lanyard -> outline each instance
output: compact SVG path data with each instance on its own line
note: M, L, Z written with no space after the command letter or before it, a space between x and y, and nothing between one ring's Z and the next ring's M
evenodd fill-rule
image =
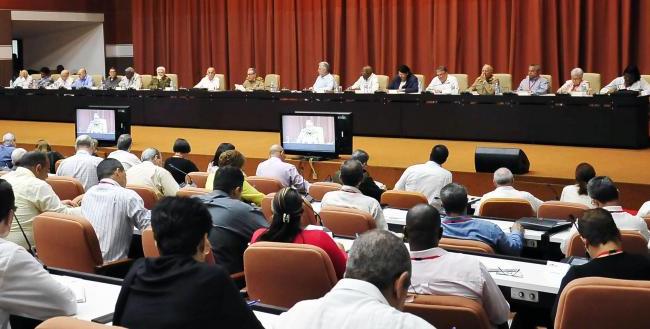
M595 258L600 258L605 257L622 253L624 251L621 249L613 249L611 250L602 252L598 254L597 254Z
M534 86L537 81L537 80L532 81L532 84L530 79L529 78L529 91L532 91L532 87Z
M419 261L426 260L431 260L441 257L437 255L433 256L423 257L412 257L411 260Z

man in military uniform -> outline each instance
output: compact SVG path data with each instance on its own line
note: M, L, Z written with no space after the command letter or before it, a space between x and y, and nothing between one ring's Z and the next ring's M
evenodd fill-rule
M157 89L162 90L163 90L168 87L171 87L171 79L167 76L165 75L166 71L165 67L161 66L159 66L156 70L156 76L152 78L149 88L153 90Z
M482 73L481 74L468 89L468 91L475 91L481 95L494 95L496 87L499 86L500 82L497 78L492 75L494 70L492 66L485 64L482 69Z
M265 88L264 83L264 79L260 77L257 77L256 70L253 68L249 68L247 72L247 77L243 84L243 87L247 90L264 90Z

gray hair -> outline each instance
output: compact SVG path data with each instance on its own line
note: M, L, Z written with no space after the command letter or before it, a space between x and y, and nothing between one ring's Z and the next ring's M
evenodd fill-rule
M493 179L495 184L498 186L502 186L511 185L514 181L514 177L512 173L508 168L503 167L498 169L494 172L494 174Z
M357 149L352 153L351 158L352 160L356 160L360 162L362 164L367 164L369 160L369 154L365 151L361 149Z
M117 141L117 148L120 150L127 151L131 148L132 142L132 138L130 134L124 134L120 135Z
M328 62L323 61L318 64L319 67L322 66L329 72L330 68L330 66Z
M75 142L75 146L78 150L78 148L83 147L91 148L93 143L93 139L88 135L84 135L86 134L78 136Z
M409 272L409 279L405 284L410 285L411 263L409 253L404 244L399 238L392 233L387 231L375 229L367 232L363 234L355 240L349 253L345 274L345 278L357 279L371 283L381 291L392 285L399 276L405 272Z
M15 167L19 166L19 163L20 159L28 152L23 148L17 148L13 150L11 154L11 160L14 166Z
M9 145L13 145L16 139L14 134L9 132L3 135L3 144L9 146Z
M153 160L156 156L161 156L160 151L154 148L148 148L144 150L141 155L141 161L149 161Z
M571 70L570 75L572 77L578 77L582 78L584 73L582 69L578 67Z

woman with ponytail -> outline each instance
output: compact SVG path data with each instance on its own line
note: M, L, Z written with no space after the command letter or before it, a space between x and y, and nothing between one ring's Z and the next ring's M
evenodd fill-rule
M301 224L301 217L303 210L303 199L296 189L289 187L285 187L275 194L272 204L273 217L272 222L269 228L259 229L252 236L251 243L259 241L310 244L321 248L327 253L331 260L338 278L342 278L345 271L345 266L347 257L344 251L339 248L332 238L328 234L321 230L304 230Z
M587 192L587 184L589 180L596 176L595 168L587 163L580 163L576 168L575 174L576 184L567 186L562 191L561 197L560 201L578 203L586 205L590 208L594 207Z

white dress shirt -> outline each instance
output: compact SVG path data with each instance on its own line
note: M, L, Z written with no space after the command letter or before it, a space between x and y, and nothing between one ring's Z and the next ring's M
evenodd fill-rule
M301 191L308 192L310 184L300 174L295 166L289 163L284 162L278 157L273 156L257 165L256 176L260 176L274 178L280 181L283 186L292 186Z
M174 179L170 172L163 168L155 165L150 161L146 161L132 167L127 172L127 180L128 184L148 186L154 190L158 198L162 198L164 196L175 196L179 189L179 185Z
M411 286L409 292L419 294L447 296L458 296L473 299L481 304L486 312L491 323L496 326L507 322L510 312L510 307L499 288L484 265L477 258L457 253L450 253L439 247L425 250L410 252L412 268Z
M371 197L362 194L362 192L356 187L344 185L339 191L331 191L326 193L323 197L321 203L322 208L329 206L351 208L367 212L375 219L376 227L387 231L388 227L383 215L383 211L378 201Z
M77 309L76 299L73 292L67 287L56 281L43 267L40 263L23 248L9 241L0 238L0 329L9 329L9 315L12 314L42 320L57 316L64 316L76 314Z
M32 87L33 78L30 76L29 76L26 78L20 76L13 82L13 86L16 87L20 87L24 89L27 89Z
M73 84L74 80L75 79L70 76L65 80L63 80L60 76L50 87L50 89L58 89L62 87L66 89L71 89Z
M650 201L646 201L641 207L638 212L637 215L637 216L642 217L646 217L650 216Z
M578 193L580 187L576 184L577 185L569 185L564 187L561 194L560 201L567 202L577 203L585 205L590 208L594 208L594 205L592 203L592 199L587 195L582 195Z
M194 88L203 88L207 89L211 91L215 91L219 90L220 84L219 78L215 76L211 81L208 76L206 76L201 79L199 83L194 86Z
M108 158L116 159L116 160L120 161L125 170L129 170L132 167L141 163L141 160L135 155L127 151L121 150L117 150L112 152L108 155Z
M646 240L650 241L650 232L645 221L641 218L637 216L634 216L624 211L621 206L608 206L603 208L611 213L614 221L619 230L625 230L638 231ZM567 236L567 239L561 242L560 248L563 254L567 254L568 243L574 235L578 233L574 224Z
M63 204L47 182L38 178L29 170L19 166L15 171L10 172L2 176L12 187L15 198L15 204L17 208L15 214L30 242L34 247L32 222L34 217L44 212L54 212L67 214L81 216L81 212L80 208L72 208ZM11 241L25 248L28 248L21 231L18 223L14 220L7 240Z
M81 208L84 216L92 225L97 235L104 262L109 262L121 259L127 258L134 226L141 230L150 225L151 212L145 208L142 198L134 191L122 187L114 180L106 178L101 180L99 184L89 189L84 195Z
M529 202L536 214L536 212L543 202L528 192L516 190L513 186L498 186L494 191L484 194L478 204L476 208L480 210L480 207L482 203L489 199L496 198L510 198L523 199Z
M318 92L333 91L336 89L337 85L335 80L333 76L329 73L327 75L323 76L318 76L312 88L314 92Z
M142 85L142 83L140 75L136 73L134 73L134 75L129 79L125 76L123 76L121 81L119 82L118 87L126 89L133 89L137 90L141 89Z
M411 166L406 169L396 184L394 188L396 190L419 192L423 194L427 197L429 203L440 210L441 204L439 198L441 189L452 182L452 174L434 161L428 161L425 163Z
M438 76L434 77L426 89L428 91L432 91L438 94L457 94L459 91L459 86L457 78L449 74L444 82L441 82Z
M279 329L289 328L294 329L328 329L332 328L341 329L408 329L415 328L430 329L434 328L431 324L412 314L399 311L388 304L387 300L373 284L364 281L353 279L341 279L329 293L319 299L302 301L293 306L290 310L280 315L273 324L272 328Z
M73 177L80 181L86 191L91 187L98 183L97 172L97 165L104 159L91 155L87 150L78 150L74 156L63 159L56 172L56 176L64 176Z
M353 90L358 90L363 93L373 93L379 89L379 85L377 76L373 73L372 73L367 80L362 76L349 88Z
M650 94L650 84L643 78L629 86L630 87L625 87L625 81L623 76L616 78L611 82L607 85L601 89L600 93L602 94L610 92L613 92L621 90L629 90L640 91L642 95L646 95Z

